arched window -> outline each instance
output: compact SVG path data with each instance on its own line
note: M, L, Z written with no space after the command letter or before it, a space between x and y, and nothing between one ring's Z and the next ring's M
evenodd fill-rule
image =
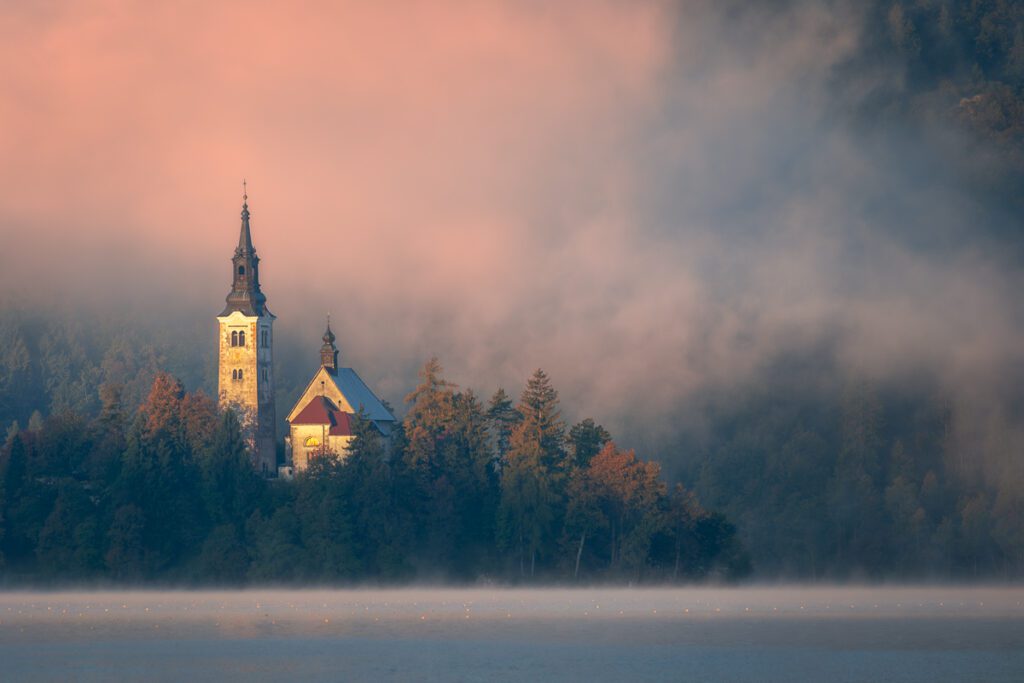
M246 345L245 336L245 332L240 330L239 335L238 346L244 347Z
M304 444L307 448L314 448L320 446L320 441L315 437L309 437L305 439Z
M238 380L242 380L243 378L243 371L244 370L240 369L238 371Z
M237 369L233 369L232 372L232 379L233 381L238 379L238 373Z
M244 275L245 273L245 267L240 265L238 268L238 274L240 275Z
M236 331L232 331L231 336L231 346L233 347L238 346L238 332Z

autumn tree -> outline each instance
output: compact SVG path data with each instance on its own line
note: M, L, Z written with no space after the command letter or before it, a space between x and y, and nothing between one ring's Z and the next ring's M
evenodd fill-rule
M655 463L639 460L633 450L621 451L610 441L591 461L589 468L598 496L599 504L608 521L611 535L609 565L613 570L621 565L631 570L638 579L649 553L651 539L664 523L661 504L665 496L665 486L660 477L660 467Z
M417 526L418 547L414 557L418 563L433 571L445 566L455 547L455 531L457 524L455 505L456 492L449 469L449 437L454 418L455 386L442 377L443 368L436 357L429 359L419 373L421 383L404 399L409 408L404 421L404 461L410 477L411 503Z
M502 470L501 499L498 514L499 530L505 546L515 548L521 576L525 576L528 558L530 577L535 575L538 554L550 548L557 535L556 525L563 511L568 464L564 449L565 427L560 414L558 396L544 370L538 369L528 382L517 409L523 419L512 432L505 465Z

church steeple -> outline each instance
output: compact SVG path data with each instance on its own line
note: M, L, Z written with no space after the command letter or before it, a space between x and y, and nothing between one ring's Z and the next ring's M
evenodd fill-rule
M269 313L265 306L266 298L260 289L258 265L259 260L252 242L250 223L250 215L247 202L247 188L243 180L243 202L241 214L241 224L238 244L232 258L232 288L226 298L227 305L222 315L227 315L234 311L239 311L248 316L261 316Z
M243 179L243 203L241 215L241 226L238 246L235 253L255 253L252 241L249 221L250 217L247 202L247 190L246 181Z
M322 366L329 370L337 370L338 366L338 358L339 352L334 343L336 338L330 327L330 320L328 314L326 330L322 338L323 344L320 350Z
M265 476L273 476L277 473L276 418L273 364L273 324L276 317L266 308L266 297L261 291L259 277L259 260L252 241L247 191L243 180L241 224L237 246L231 258L232 270L232 284L224 311L217 317L219 330L218 377L218 405L222 408L231 408L238 416L254 467Z

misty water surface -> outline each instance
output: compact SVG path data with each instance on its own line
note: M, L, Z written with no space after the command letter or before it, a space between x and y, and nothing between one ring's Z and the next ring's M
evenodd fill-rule
M0 656L6 676L16 680L280 680L641 680L1018 681L1024 678L1024 588L803 588L784 587L727 589L548 589L253 590L226 592L19 592L0 594Z

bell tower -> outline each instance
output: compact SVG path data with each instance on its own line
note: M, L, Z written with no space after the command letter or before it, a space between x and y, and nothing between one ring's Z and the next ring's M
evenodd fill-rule
M239 239L232 260L232 287L226 298L226 307L218 317L219 337L218 402L221 408L231 408L235 410L242 425L243 435L248 442L254 469L265 476L275 476L277 472L276 441L276 421L273 376L273 323L275 317L266 306L266 297L261 291L259 279L259 260L252 242L247 196L244 190Z
M330 327L330 319L328 314L326 330L322 338L323 344L320 351L321 357L321 365L330 371L336 371L338 368L338 357L339 353L335 343L336 338Z

